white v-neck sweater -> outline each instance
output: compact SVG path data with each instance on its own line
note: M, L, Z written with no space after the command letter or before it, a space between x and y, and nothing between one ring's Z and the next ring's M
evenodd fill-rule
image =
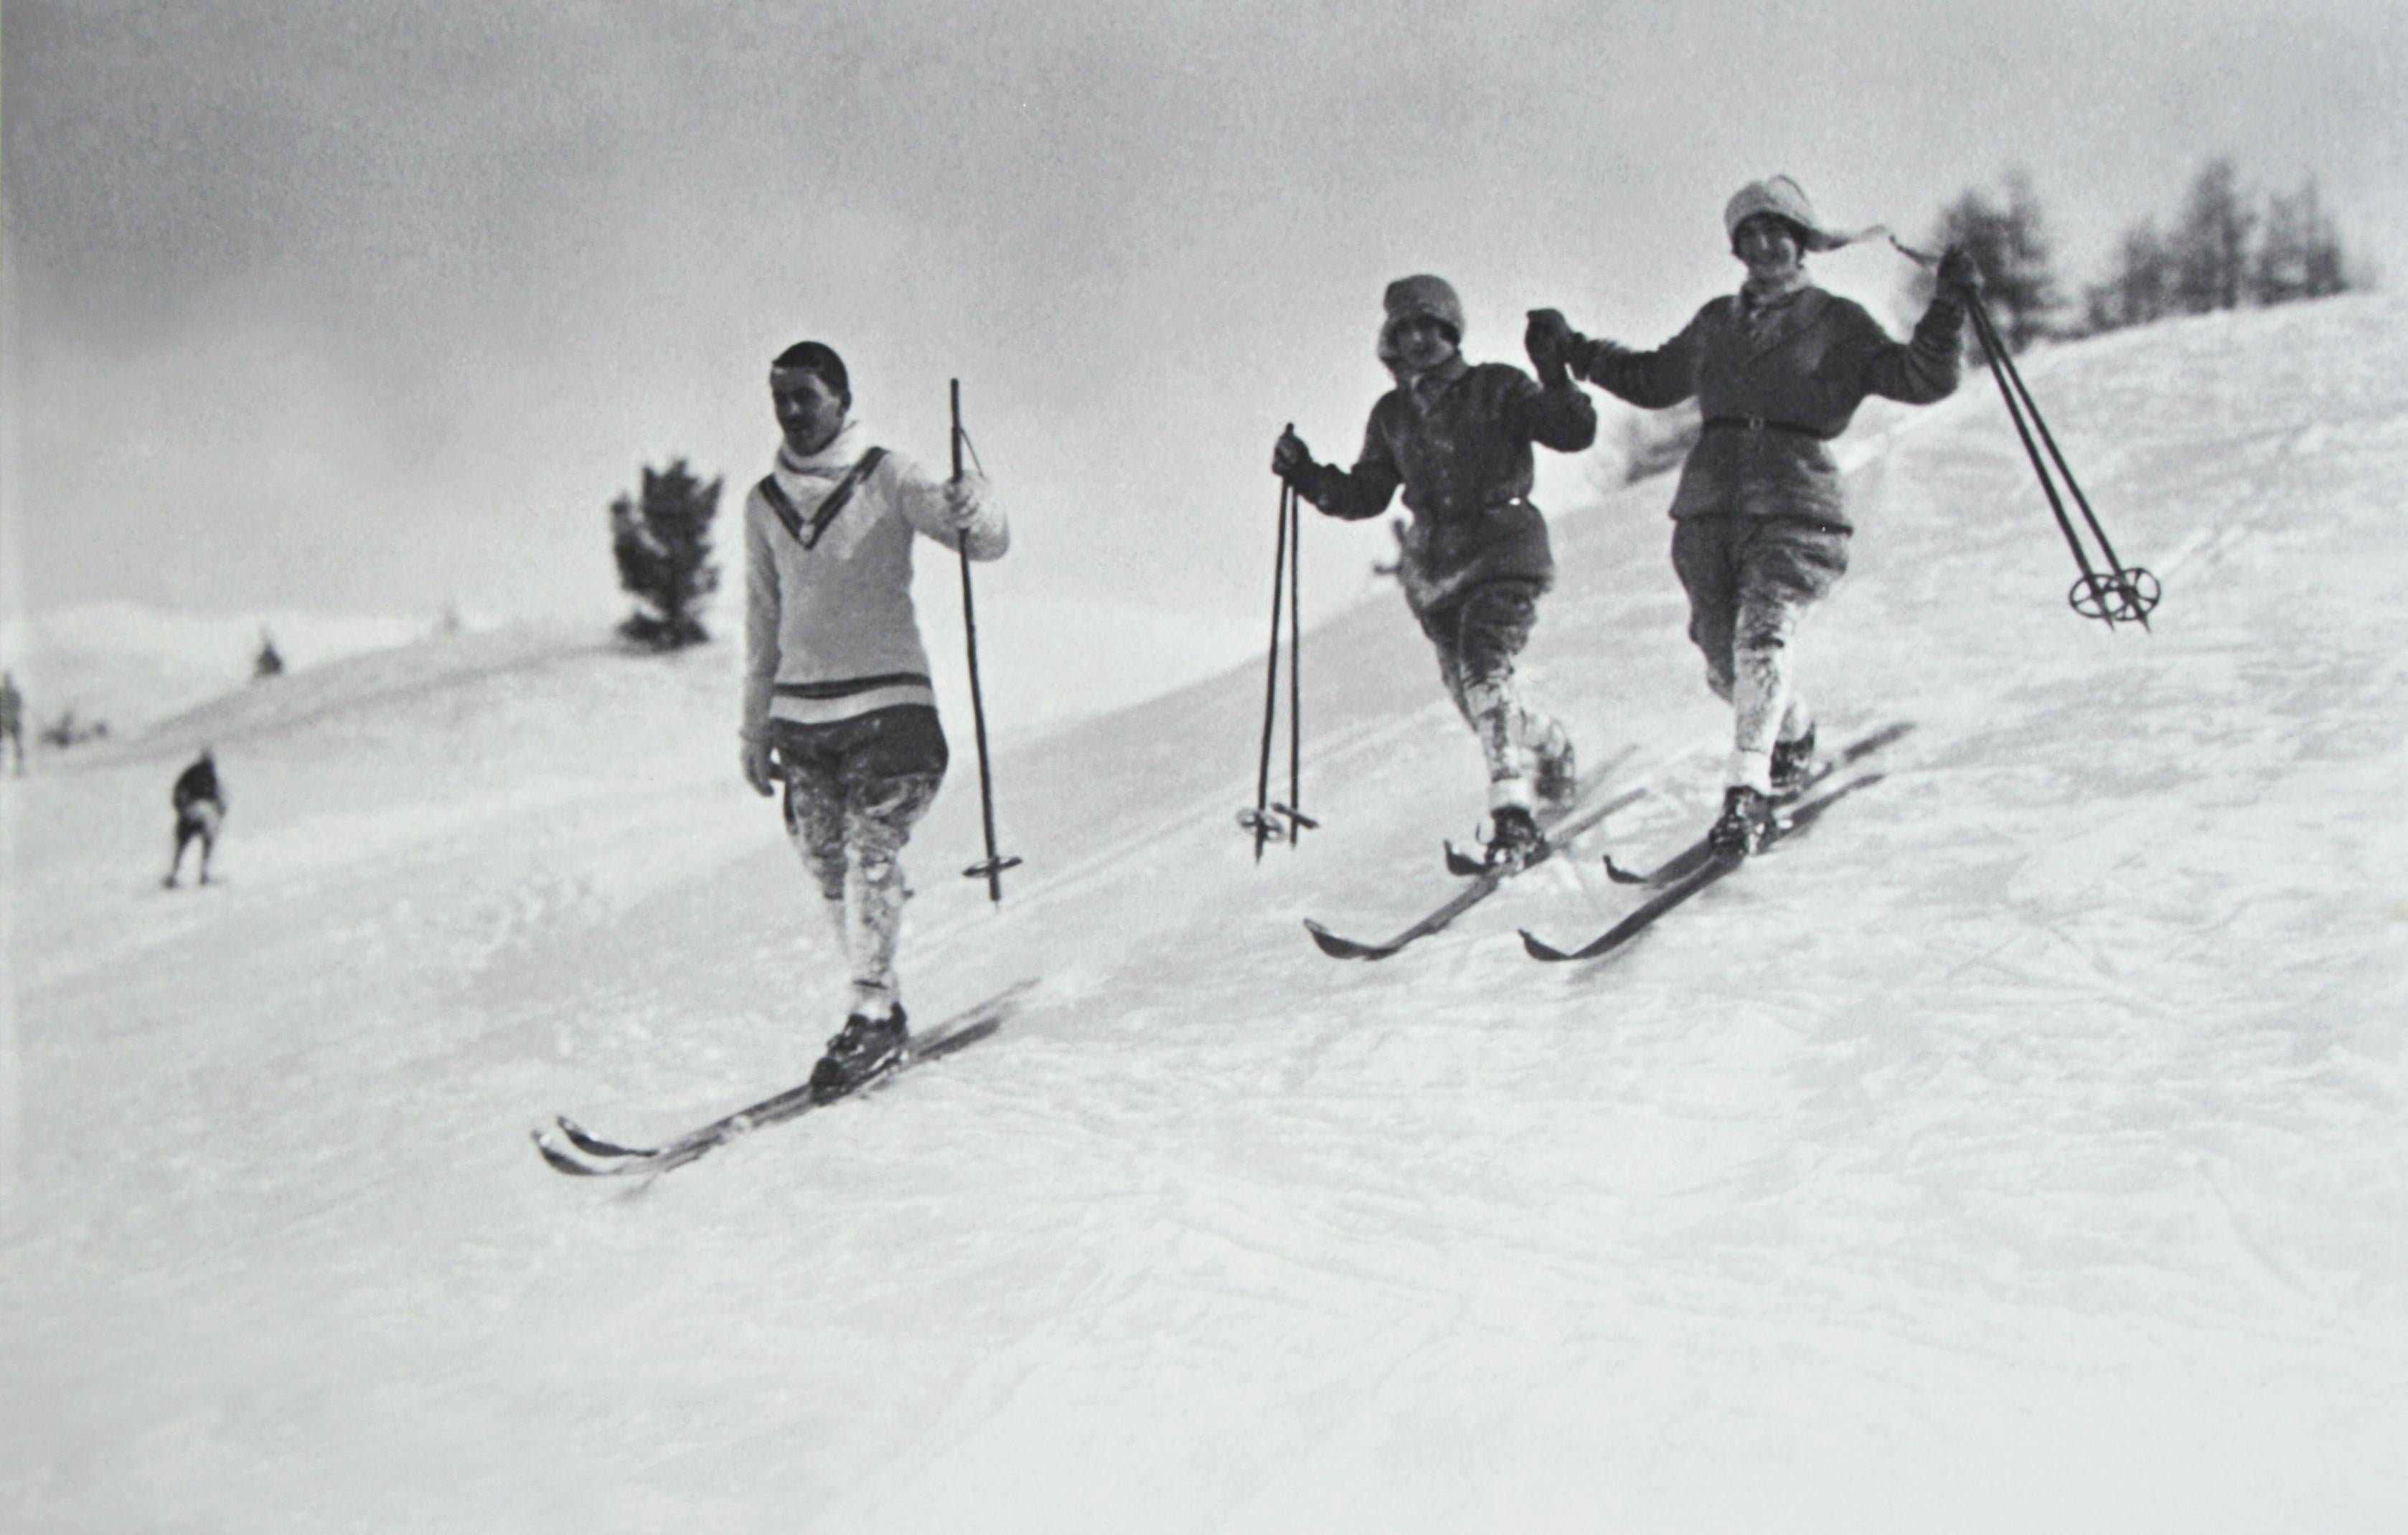
M999 558L1009 547L1009 525L978 476L966 476L978 510L966 528L955 531L943 485L908 459L890 451L855 487L851 498L809 549L787 528L758 484L745 503L747 617L743 732L754 738L774 719L824 724L898 704L935 703L926 658L911 597L912 548L915 533L983 561ZM851 419L822 452L800 460L781 448L771 475L808 527L820 505L871 446L858 421Z

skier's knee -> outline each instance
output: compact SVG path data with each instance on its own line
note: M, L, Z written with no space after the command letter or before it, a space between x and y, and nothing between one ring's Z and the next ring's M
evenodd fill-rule
M1760 664L1769 658L1776 660L1786 649L1790 625L1778 620L1768 619L1744 628L1735 640L1735 656L1743 664L1751 661Z
M896 849L883 846L857 846L853 850L850 861L852 869L863 887L870 890L885 892L900 885L900 866Z

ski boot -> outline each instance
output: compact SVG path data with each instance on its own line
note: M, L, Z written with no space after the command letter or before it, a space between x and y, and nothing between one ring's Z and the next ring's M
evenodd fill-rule
M886 1018L875 1019L857 1013L849 1016L840 1031L829 1041L826 1053L813 1069L810 1084L814 1096L824 1100L851 1090L896 1060L908 1042L907 1016L899 1002Z
M1815 732L1811 726L1805 734L1794 742L1776 742L1771 756L1770 778L1772 797L1776 802L1792 799L1804 790L1813 775L1815 746Z
M1772 825L1771 801L1766 794L1751 787L1742 785L1727 788L1722 814L1708 832L1707 841L1710 851L1718 856L1744 858L1756 852L1768 838Z
M1491 868L1505 868L1517 871L1534 861L1547 850L1547 844L1528 808L1509 804L1492 811L1491 836L1486 846L1484 861Z
M1558 728L1551 750L1542 747L1537 755L1533 783L1534 793L1542 803L1558 812L1570 809L1577 797L1578 789L1576 753L1569 735Z

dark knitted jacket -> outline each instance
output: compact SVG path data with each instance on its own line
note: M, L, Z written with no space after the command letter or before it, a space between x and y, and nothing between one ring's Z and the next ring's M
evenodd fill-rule
M1413 522L1405 534L1402 571L1408 600L1417 612L1438 607L1482 581L1503 576L1552 582L1554 563L1544 518L1526 498L1534 476L1533 443L1570 453L1591 446L1598 427L1594 405L1573 382L1545 389L1517 367L1501 363L1467 364L1458 355L1448 365L1383 394L1370 413L1361 451L1352 470L1319 464L1298 481L1300 492L1327 515L1348 519L1370 519L1384 511L1400 486Z
M1673 519L1725 515L1794 518L1850 530L1838 469L1827 443L1846 428L1865 396L1875 394L1911 404L1928 404L1950 395L1958 383L1961 306L1952 294L1936 295L1907 343L1896 342L1859 305L1810 285L1771 303L1753 324L1734 294L1706 304L1680 334L1654 351L1637 352L1606 341L1575 342L1570 361L1574 373L1640 407L1663 408L1697 396L1705 420L1761 425L1710 425L1687 458L1670 510Z

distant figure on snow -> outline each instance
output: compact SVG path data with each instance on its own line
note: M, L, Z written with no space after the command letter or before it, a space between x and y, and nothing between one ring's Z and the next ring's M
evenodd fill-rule
M1435 648L1441 681L1480 743L1488 775L1489 862L1520 866L1544 846L1533 804L1568 805L1577 790L1574 746L1560 722L1526 704L1515 676L1515 661L1536 624L1539 599L1552 585L1555 568L1546 521L1528 497L1534 476L1534 442L1569 454L1589 448L1598 430L1594 406L1560 364L1541 370L1540 382L1508 363L1469 364L1459 351L1465 319L1457 293L1440 277L1419 274L1388 284L1376 351L1398 382L1371 409L1360 454L1351 470L1319 462L1291 429L1275 443L1272 470L1324 513L1350 521L1379 517L1401 487L1412 524L1400 533L1397 573L1411 612Z
M22 737L24 704L22 696L14 681L12 673L0 672L0 741L13 756L15 775L22 776L26 769Z
M1958 384L1963 294L1979 284L1971 258L1953 247L1940 263L1938 288L1908 344L1895 342L1862 306L1813 286L1802 260L1880 232L1838 233L1824 228L1797 181L1779 176L1746 185L1727 202L1723 220L1732 253L1748 270L1739 292L1709 301L1676 337L1646 353L1580 335L1555 309L1532 310L1526 341L1533 357L1560 357L1574 373L1638 406L1661 409L1698 397L1704 429L1686 459L1671 506L1673 565L1690 604L1689 637L1703 654L1710 689L1734 706L1734 737L1722 811L1708 838L1716 853L1742 856L1757 850L1771 823L1773 800L1803 787L1814 753L1814 716L1792 682L1791 647L1805 613L1846 571L1853 530L1829 448L1869 393L1920 405L1947 397Z
M210 750L205 746L197 759L179 775L170 796L176 816L174 852L170 868L162 884L168 888L177 888L185 848L194 840L200 844L198 884L210 884L209 863L225 812L224 797Z
M780 354L769 370L770 395L782 439L771 471L746 499L747 643L741 741L743 776L764 797L782 783L786 831L820 889L851 973L849 1014L811 1074L815 1089L840 1091L893 1059L909 1038L895 962L907 888L898 858L912 827L933 803L950 760L910 595L914 535L988 561L1006 553L1010 530L982 476L971 474L940 482L903 457L873 446L854 415L846 365L829 346L806 340Z

